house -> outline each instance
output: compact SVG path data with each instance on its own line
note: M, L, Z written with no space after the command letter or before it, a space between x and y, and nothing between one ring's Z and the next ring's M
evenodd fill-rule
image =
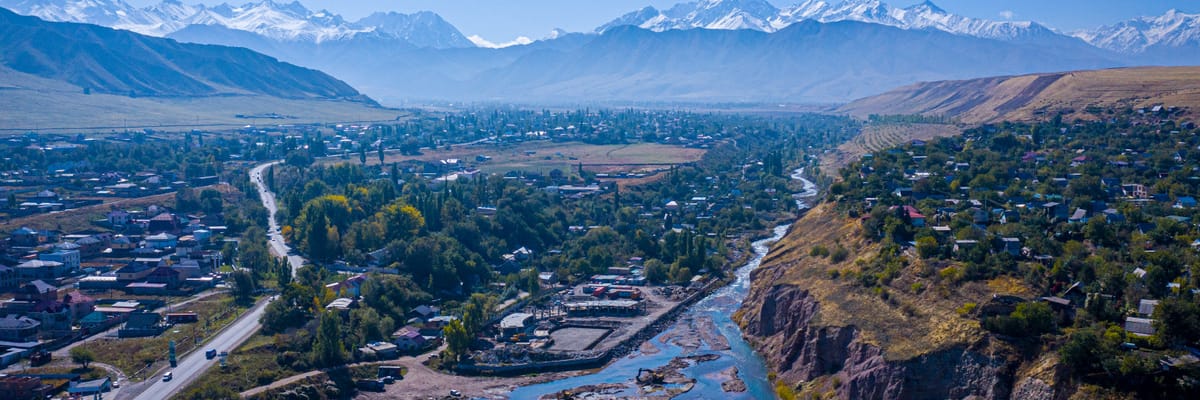
M70 381L68 388L68 393L75 396L97 396L101 393L112 391L112 383L109 377L102 377L104 378L86 381Z
M181 276L181 272L172 268L163 266L154 268L145 278L146 282L154 284L163 284L167 290L175 289L179 287L184 278Z
M1138 314L1145 316L1153 316L1154 312L1159 304L1159 300L1141 299L1139 303L1138 310Z
M350 311L351 308L356 308L357 305L353 299L343 297L341 298L335 299L325 306L325 310Z
M41 323L35 319L25 316L19 316L14 314L10 314L0 318L0 341L13 342L33 342L37 341L37 336L40 329Z
M421 305L416 307L409 312L410 317L419 318L423 321L429 320L431 318L437 315L439 311L438 307L434 306L426 305Z
M75 241L75 244L79 246L78 250L82 258L90 258L98 255L105 249L104 241L94 236L88 236Z
M66 250L68 249L61 249L48 253L42 253L38 255L38 259L44 261L50 261L62 263L61 270L64 274L72 271L76 271L80 268L81 256L80 251L76 249Z
M926 217L922 214L915 208L911 206L907 205L903 206L903 210L911 222L912 226L917 227L925 227L925 219Z
M178 244L178 236L165 232L145 237L146 247L153 249L158 249L162 250L167 249L174 249Z
M1173 208L1197 208L1197 201L1194 197L1188 196L1183 196L1178 198Z
M164 212L157 215L149 220L147 226L147 231L152 232L170 232L177 231L179 228L177 218L172 214Z
M1086 210L1081 208L1077 208L1073 213L1068 220L1068 222L1073 223L1087 223L1088 219Z
M336 295L343 296L356 297L361 296L361 286L366 280L366 275L358 274L341 282L330 283L325 286L329 289Z
M165 328L162 324L162 317L159 313L145 312L134 312L129 314L127 321L122 329L118 330L118 338L146 337L157 336L163 332Z
M1021 242L1019 238L1011 237L1001 237L1002 251L1006 252L1015 257L1019 257L1021 254Z
M442 328L445 328L452 321L458 321L458 317L450 315L443 315L441 316L433 317L425 323L427 327L430 327L438 330L438 337L442 332Z
M1017 211L1013 210L1006 210L1001 213L1000 219L1000 223L1003 224L1016 223L1020 222L1020 215Z
M370 357L372 356L376 359L393 359L399 356L399 346L386 342L372 342L358 349L363 356Z
M118 281L127 282L142 280L152 273L161 261L161 258L137 258L116 272Z
M130 214L123 210L112 210L107 215L107 220L110 226L117 227L123 227L127 225L131 222Z
M35 280L21 286L20 290L15 294L15 300L33 303L39 303L57 301L58 288L41 280Z
M54 279L66 275L66 270L63 263L55 261L35 260L30 260L17 265L16 268L19 276L23 279Z
M956 253L957 252L965 251L974 247L978 245L979 241L977 240L955 240L955 243L953 249Z
M1146 337L1154 335L1155 331L1153 324L1154 320L1146 318L1132 317L1126 317L1124 327L1126 331L1136 336Z
M416 329L407 326L401 328L391 335L394 343L400 351L416 351L425 348L428 342L423 335Z

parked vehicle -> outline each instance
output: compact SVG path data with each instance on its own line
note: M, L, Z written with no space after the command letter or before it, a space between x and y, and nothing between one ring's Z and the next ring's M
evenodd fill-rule
M381 380L361 379L356 381L356 386L359 390L368 391L372 391L381 392L385 390L385 383Z

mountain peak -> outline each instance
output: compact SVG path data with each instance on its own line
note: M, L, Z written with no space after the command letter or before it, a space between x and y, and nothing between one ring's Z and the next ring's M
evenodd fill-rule
M926 11L938 14L947 14L946 11L935 4L931 0L927 0L923 2L906 8L906 10L921 11Z

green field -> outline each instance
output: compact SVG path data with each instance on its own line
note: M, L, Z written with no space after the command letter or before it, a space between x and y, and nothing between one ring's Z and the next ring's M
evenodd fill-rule
M580 164L589 172L600 173L631 172L651 172L667 168L669 164L680 164L698 161L707 150L651 143L597 145L575 142L537 141L502 145L488 144L452 146L450 150L441 149L435 150L424 149L421 155L402 155L397 152L391 152L385 155L385 164L408 161L436 162L445 159L459 159L465 166L475 166L484 172L501 174L511 171L524 171L548 173L556 168L571 176L576 173ZM331 157L321 161L326 164L349 162L358 162L357 155L346 157ZM493 157L490 161L480 162L475 161L478 155ZM367 165L375 165L380 162L376 157L368 157Z

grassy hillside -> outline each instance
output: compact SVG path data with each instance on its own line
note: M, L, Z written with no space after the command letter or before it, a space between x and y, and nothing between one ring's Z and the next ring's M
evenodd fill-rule
M35 76L0 67L0 134L22 133L35 130L41 132L117 131L148 128L157 130L180 131L195 129L216 129L255 125L293 124L322 122L365 121L393 120L405 112L372 106L359 102L336 100L302 99L285 99L260 95L247 95L187 98L165 97L131 97L96 93L85 95L83 89L71 84ZM271 113L295 118L276 119L254 118L238 118L237 115L266 115Z
M1200 67L1140 67L1069 72L920 83L892 90L883 94L857 100L839 108L838 111L862 117L874 114L920 114L953 117L964 123L985 123L1005 120L1022 121L1041 119L1062 113L1067 121L1079 118L1090 120L1104 119L1127 111L1159 105L1180 107L1192 110L1200 110Z
M17 15L6 9L0 9L0 65L32 75L71 83L94 92L138 96L206 96L240 94L254 94L297 99L349 99L370 103L374 103L345 83L322 72L281 62L271 57L243 48L190 44L87 24L45 22L37 18Z
M880 244L866 241L860 233L860 222L836 211L832 203L826 203L815 208L794 224L787 236L774 246L763 262L763 268L776 277L771 283L797 286L803 288L820 303L820 310L814 320L814 326L846 327L853 326L860 330L865 343L880 346L889 360L905 360L952 346L972 344L984 335L977 320L960 316L958 310L966 303L983 304L995 294L1029 295L1031 291L1018 280L1005 277L984 281L960 282L942 277L939 273L954 264L927 262L917 257L905 258L906 262L889 282L873 288L865 288L858 282L864 266L879 254ZM813 248L828 250L835 254L840 247L849 254L842 261L832 254L828 256L814 254Z

